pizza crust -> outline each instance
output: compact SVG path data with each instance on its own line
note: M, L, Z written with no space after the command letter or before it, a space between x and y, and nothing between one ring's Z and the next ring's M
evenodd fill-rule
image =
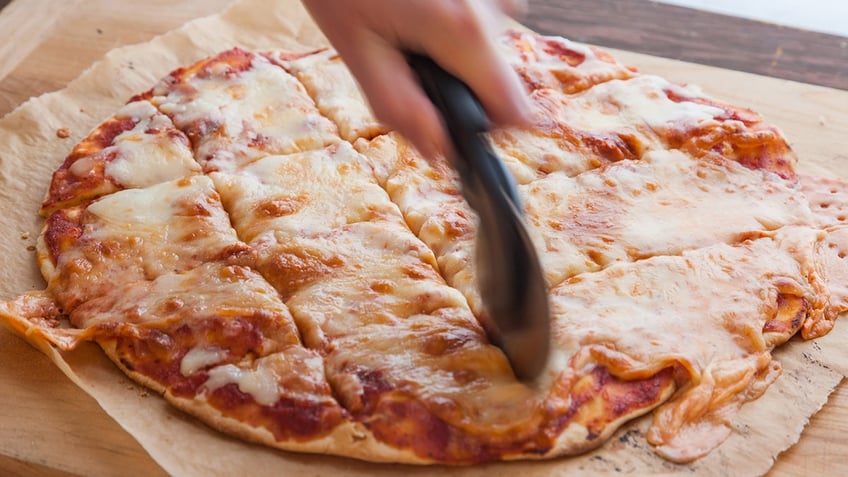
M101 341L97 342L110 360L124 373L140 384L155 391L178 409L197 418L202 423L237 438L263 445L288 451L321 454L339 454L374 462L401 462L411 464L430 464L434 461L424 459L412 453L388 446L377 440L367 428L355 422L347 421L336 427L327 435L320 438L307 441L279 441L266 429L248 426L244 423L227 416L204 400L186 398L173 395L160 383L140 373L128 369L117 354L114 341Z

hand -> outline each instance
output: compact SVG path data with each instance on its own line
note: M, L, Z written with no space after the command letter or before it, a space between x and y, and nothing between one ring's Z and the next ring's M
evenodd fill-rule
M503 27L503 13L514 14L524 5L523 1L467 0L302 0L305 6L338 52L359 83L375 114L379 119L405 136L427 157L433 157L449 149L449 140L438 112L422 90L406 61L404 52L411 51L428 55L445 69L465 82L476 94L493 122L500 125L528 123L530 107L526 92L516 74L498 53L494 38Z

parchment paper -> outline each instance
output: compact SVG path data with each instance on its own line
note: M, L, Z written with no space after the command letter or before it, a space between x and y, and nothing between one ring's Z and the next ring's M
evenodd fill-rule
M796 442L807 421L822 406L848 370L848 326L839 322L831 334L812 343L795 339L775 353L785 372L762 398L742 408L731 437L710 455L690 465L675 465L655 456L643 438L650 416L624 427L602 448L584 455L550 461L504 463L462 468L377 465L341 458L288 453L241 442L217 432L175 410L163 400L127 385L128 379L113 366L94 345L85 345L70 354L44 349L63 372L89 394L148 451L165 470L174 475L198 476L227 475L295 475L308 476L339 475L369 476L412 475L503 476L520 474L524 477L559 475L760 475L768 471L777 455ZM50 177L72 146L100 121L110 115L133 94L146 90L170 70L232 46L256 49L279 47L303 52L326 42L296 0L241 0L221 14L195 21L150 42L114 50L61 91L30 100L0 121L0 225L0 274L0 299L8 299L26 291L45 287L28 247L42 228L37 210ZM827 172L835 157L801 157L818 173ZM71 128L72 138L61 139L55 134L58 128ZM0 348L0 363L20 365ZM721 96L721 85L709 93ZM847 169L832 174L848 177Z

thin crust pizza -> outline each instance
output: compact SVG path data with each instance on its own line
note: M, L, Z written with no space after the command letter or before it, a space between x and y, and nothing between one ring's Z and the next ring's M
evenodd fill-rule
M797 334L808 340L826 334L848 306L848 187L841 181L797 175L795 155L781 133L755 113L711 98L696 89L633 70L604 52L560 38L512 30L501 38L501 51L525 83L536 109L533 126L492 131L490 140L516 178L548 286L553 320L552 352L544 375L531 386L516 379L503 353L489 342L478 319L483 312L473 260L477 218L462 198L458 178L447 160L424 160L404 138L375 121L349 72L332 49L303 53L232 49L176 70L131 100L78 144L54 173L40 211L46 221L37 246L37 260L48 287L0 305L3 322L34 344L66 350L94 340L123 372L206 424L237 437L286 450L331 454L381 462L466 464L515 459L543 459L576 454L598 446L634 417L654 412L647 439L659 455L683 463L704 456L729 437L737 410L764 393L782 370L771 352Z

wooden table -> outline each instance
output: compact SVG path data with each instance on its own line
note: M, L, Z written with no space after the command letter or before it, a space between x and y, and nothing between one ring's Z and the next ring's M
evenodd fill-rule
M597 0L591 3L574 0L530 0L530 12L524 23L540 32L564 35L573 39L601 45L848 90L848 39L686 9L642 0ZM36 364L37 373L24 375L5 363L0 369L0 475L17 476L120 475L164 476L164 471L90 397L70 382L46 357L0 329L0 346L13 348L20 357ZM0 117L32 96L59 89L114 47L148 40L193 18L217 12L231 0L151 0L144 2L113 0L0 0L0 91ZM797 445L781 456L770 475L848 475L848 388L843 382L822 412L815 416ZM68 44L74 44L74 55L67 55Z

